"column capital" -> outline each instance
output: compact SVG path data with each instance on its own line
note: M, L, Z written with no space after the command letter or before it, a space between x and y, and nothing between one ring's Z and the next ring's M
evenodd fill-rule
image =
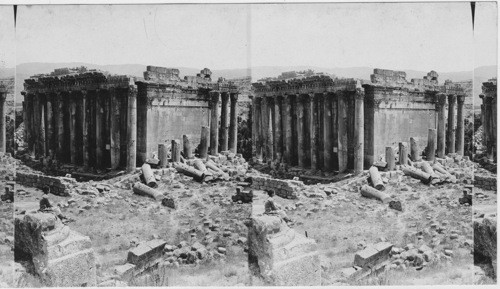
M463 104L465 101L465 97L467 96L463 95L457 95L457 101L459 104Z
M355 95L355 99L358 100L364 100L365 95L364 90L363 90L360 88L356 88Z
M220 92L216 91L210 91L209 94L211 101L216 102L218 102L220 99Z
M436 93L436 104L439 106L444 106L446 103L447 98L446 94L442 93L438 93L437 95Z
M230 97L231 101L237 101L239 96L239 94L237 93L230 93Z
M452 105L456 103L457 99L457 95L453 94L449 94L448 97L448 101L449 105Z

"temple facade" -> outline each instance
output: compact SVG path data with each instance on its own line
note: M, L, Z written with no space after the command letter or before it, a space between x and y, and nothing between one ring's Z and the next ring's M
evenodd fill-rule
M442 157L447 153L455 153L463 154L464 140L464 105L465 94L461 86L448 81L440 86L438 82L438 74L432 70L425 78L406 81L406 72L375 69L369 82L352 79L339 79L324 75L319 75L298 79L265 81L253 83L253 114L255 120L253 124L253 154L256 161L275 161L300 168L342 173L350 169L358 172L368 167L378 160L383 160L387 147L397 147L401 142L405 145L412 140L415 146L424 147L427 142L430 129L435 129L437 136L437 156Z
M23 109L24 113L25 137L29 149L38 157L50 157L58 162L99 169L114 169L125 168L129 171L158 153L158 146L179 139L197 144L201 138L203 127L210 127L210 150L213 155L224 150L236 151L236 104L238 97L238 88L230 82L223 79L214 82L211 78L211 70L204 68L198 75L180 78L178 69L148 66L142 79L121 75L111 75L105 72L83 68L73 69L57 69L49 74L37 75L25 80ZM219 130L225 142L218 144Z

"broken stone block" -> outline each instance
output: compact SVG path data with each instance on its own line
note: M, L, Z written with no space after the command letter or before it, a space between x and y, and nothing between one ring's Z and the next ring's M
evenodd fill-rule
M381 242L371 246L369 246L363 250L356 253L354 261L354 265L364 268L366 266L372 267L384 261L390 257L390 253L393 246L391 243L385 242Z
M161 259L166 242L160 239L155 239L150 241L139 244L138 246L129 251L127 258L127 262L136 265L138 269L145 269L149 267L158 263Z

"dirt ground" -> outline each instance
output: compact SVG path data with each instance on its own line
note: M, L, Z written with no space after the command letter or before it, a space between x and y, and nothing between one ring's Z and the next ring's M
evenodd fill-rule
M472 207L459 204L458 200L462 195L463 184L445 184L433 186L426 185L409 177L401 176L398 180L390 179L386 186L385 193L400 201L403 208L402 213L377 200L362 197L358 188L367 182L363 178L358 181L350 179L334 184L308 186L305 193L311 197L302 197L297 200L277 199L296 224L294 229L316 239L319 248L322 271L322 285L420 285L473 284L473 250ZM340 273L341 269L352 266L355 253L370 243L376 243L383 240L390 242L396 247L403 248L411 243L416 249L425 244L432 249L436 256L435 260L418 268L400 265L393 270L357 281L349 281L343 280ZM325 187L334 188L334 193L327 197L323 191ZM451 257L444 254L444 249L453 251Z
M225 254L214 253L210 260L204 260L196 264L186 264L152 272L148 276L132 280L128 285L151 286L198 286L223 285L232 286L249 284L248 275L246 246L247 228L244 222L250 216L251 204L240 204L231 202L231 195L235 194L236 182L197 183L190 178L177 174L172 178L160 181L158 190L169 194L174 197L177 208L173 209L162 206L160 202L150 198L133 194L132 190L115 188L111 185L117 180L111 180L97 183L89 182L88 186L104 185L112 189L108 192L68 197L50 196L51 203L59 205L63 214L74 221L67 224L70 228L90 237L97 257L97 267L98 283L116 278L113 267L126 263L128 251L142 241L161 238L171 245L177 246L182 240L190 244L199 241L209 250L217 251L220 246L226 249ZM37 189L18 186L15 207L16 214L21 214L25 211L36 210L43 193ZM206 221L216 224L208 230L203 226Z

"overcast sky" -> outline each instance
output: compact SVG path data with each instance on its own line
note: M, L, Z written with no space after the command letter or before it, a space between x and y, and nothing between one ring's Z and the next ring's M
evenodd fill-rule
M285 66L306 65L326 67L347 67L364 66L396 69L435 70L441 72L470 70L473 66L496 65L497 11L495 3L476 3L476 31L473 37L470 6L468 2L458 3L385 3L330 4L192 5L94 6L18 6L17 35L17 63L36 62L88 62L96 64L125 64L134 63L164 66L221 69L254 66Z
M12 6L0 6L0 70L6 67L11 68L15 66L15 36L14 23L13 10Z

